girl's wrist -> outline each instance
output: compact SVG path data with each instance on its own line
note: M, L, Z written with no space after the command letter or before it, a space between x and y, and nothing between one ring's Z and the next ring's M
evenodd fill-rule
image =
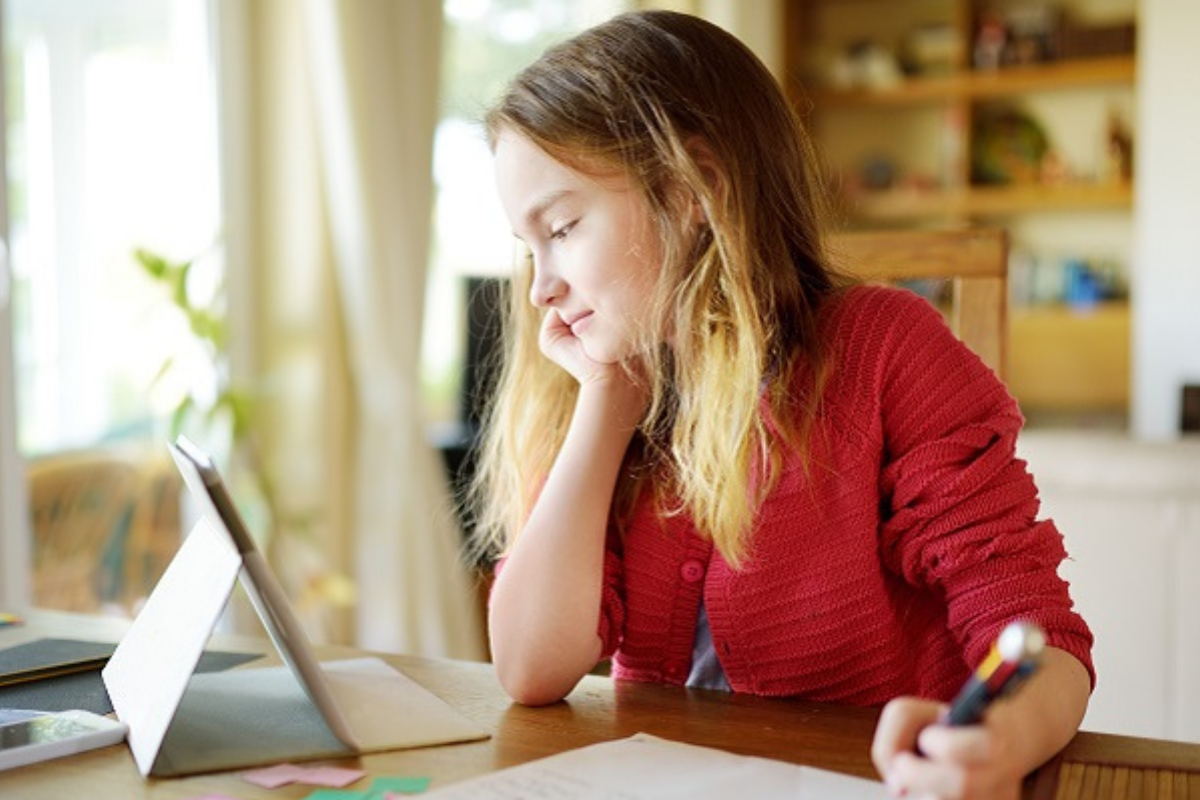
M596 408L606 417L614 420L631 433L642 420L648 405L648 389L639 385L618 368L601 375L597 374L580 384L577 408Z

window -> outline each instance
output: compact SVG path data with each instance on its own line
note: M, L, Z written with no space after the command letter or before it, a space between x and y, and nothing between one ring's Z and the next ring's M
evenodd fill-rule
M7 89L8 178L18 441L26 456L163 433L155 427L179 398L150 391L163 360L189 339L181 319L172 313L163 288L148 279L132 255L141 246L180 261L211 251L219 234L218 167L208 13L206 0L5 0L4 48Z

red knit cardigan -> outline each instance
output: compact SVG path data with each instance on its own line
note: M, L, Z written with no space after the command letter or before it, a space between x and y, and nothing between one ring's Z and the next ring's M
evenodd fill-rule
M904 693L948 700L959 688L1005 624L1018 617L1044 627L1049 643L1076 656L1093 676L1091 631L1076 612L1057 567L1066 556L1061 536L1051 521L1038 521L1038 490L1013 448L1023 421L1015 402L989 368L954 337L931 304L909 291L858 286L830 305L821 319L835 346L835 364L811 448L807 474L793 457L755 520L750 555L739 571L732 568L683 516L659 518L650 499L636 507L622 538L609 536L599 632L616 678L682 684L688 676L699 605L703 596L716 652L733 691L876 706Z

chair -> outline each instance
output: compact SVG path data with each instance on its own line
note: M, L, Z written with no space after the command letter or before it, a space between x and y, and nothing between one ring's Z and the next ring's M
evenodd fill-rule
M943 280L952 288L945 311L950 326L959 338L988 364L1001 379L1005 378L1007 355L1008 246L1006 232L996 229L964 229L960 230L900 230L839 233L831 237L830 250L840 267L853 276L868 280L895 283L910 281Z
M31 460L28 467L33 543L33 598L34 606L79 612L112 612L131 617L162 574L180 542L179 513L180 482L177 473L166 464L166 458L151 459L132 453L98 449L58 453Z

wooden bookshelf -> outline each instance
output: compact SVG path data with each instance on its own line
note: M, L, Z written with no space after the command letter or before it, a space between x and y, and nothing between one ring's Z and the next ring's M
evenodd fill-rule
M1009 108L1036 115L1034 109L1091 108L1088 126L1104 123L1104 107L1116 99L1128 104L1138 78L1135 54L1080 57L979 71L971 65L977 24L986 8L1002 7L989 0L784 0L782 33L786 89L808 123L819 149L830 158L832 185L841 188L839 216L850 228L957 227L981 224L1013 230L1033 229L1044 237L1048 226L1065 223L1073 232L1088 218L1103 226L1130 220L1134 209L1134 187L1107 164L1068 162L1052 181L1034 182L1046 165L1014 173L1014 183L996 185L973 182L972 160L978 146L976 124L984 115ZM1114 301L1084 312L1064 306L1011 307L1009 384L1024 406L1046 410L1119 409L1128 405L1130 306ZM865 41L888 52L899 53L903 37L930 23L955 42L939 70L889 81L876 72L852 89L833 88L833 57ZM868 165L879 156L893 188L872 191ZM1061 257L1065 242L1054 240L1047 252L1034 254L1039 264ZM1096 142L1096 160L1102 156L1103 127L1090 134ZM1081 122L1065 131L1080 142ZM1071 6L1071 13L1087 12L1088 1Z
M961 222L974 218L1050 212L1132 208L1132 187L1126 183L986 186L972 185L970 170L971 123L980 106L998 101L1021 99L1030 95L1085 89L1133 88L1137 76L1136 58L1133 54L1052 61L990 70L973 70L968 59L977 4L974 0L952 0L942 5L947 24L953 25L962 43L958 57L947 73L904 78L891 85L844 90L826 88L801 54L815 48L813 38L820 35L815 17L838 0L785 0L783 24L786 88L798 106L812 119L852 110L877 109L891 113L922 113L931 111L957 121L958 130L944 130L943 138L961 137L962 160L954 173L946 176L942 187L917 191L906 189L854 196L844 208L857 222L914 220L933 218ZM898 13L908 8L929 6L913 0L861 0L853 4Z
M865 193L846 199L843 211L853 217L893 222L929 218L944 218L949 219L999 217L1028 213L1063 211L1114 210L1132 209L1133 197L1132 187L1127 181L1102 184L1079 183L1059 185L1032 184L1001 186L975 186L968 188L928 191L902 189Z

